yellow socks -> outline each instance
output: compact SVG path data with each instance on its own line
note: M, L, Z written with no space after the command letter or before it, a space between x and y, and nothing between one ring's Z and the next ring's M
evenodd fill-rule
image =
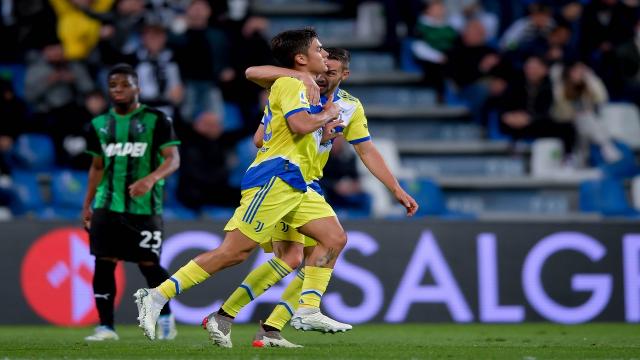
M321 299L329 283L333 269L309 266L305 266L304 270L305 270L304 280L301 293L300 301L300 307L319 307Z
M279 330L281 330L291 318L293 314L297 309L301 291L305 275L304 273L304 269L300 269L297 273L295 278L291 281L281 296L281 300L269 316L264 324L273 327Z
M172 298L190 288L206 280L210 275L196 263L192 260L181 268L168 279L158 286L156 289L168 299Z
M222 305L222 309L228 314L235 318L241 309L276 283L289 274L292 270L285 262L275 257L255 269L245 278L243 282Z

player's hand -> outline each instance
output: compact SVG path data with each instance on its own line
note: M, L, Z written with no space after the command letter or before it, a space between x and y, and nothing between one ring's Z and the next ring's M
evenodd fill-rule
M311 105L315 105L320 104L320 89L315 80L315 77L307 73L300 74L300 79L303 83L306 89L306 93L308 101Z
M156 182L148 176L138 180L132 184L128 188L130 196L135 197L141 196L149 192Z
M332 120L333 120L337 119L340 115L341 110L340 109L333 101L333 94L329 95L329 96L325 105L323 105L323 112L327 114L330 118L330 119L327 123Z
M331 121L323 126L323 134L320 143L323 144L330 140L331 140L343 134L342 129L344 122L342 119L337 119Z
M91 218L93 213L91 208L90 206L88 207L83 207L81 217L84 228L87 231L89 231L91 226Z
M412 216L418 211L419 206L415 200L407 193L401 188L399 188L393 193L396 199L401 205L405 207L408 217Z

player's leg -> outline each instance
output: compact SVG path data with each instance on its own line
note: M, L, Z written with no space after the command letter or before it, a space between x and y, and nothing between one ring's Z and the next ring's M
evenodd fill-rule
M287 241L279 241L274 244L273 248L275 256L266 262L252 270L243 281L242 283L223 304L218 312L218 314L234 319L241 309L289 274L301 264L303 255L303 244Z
M287 219L291 225L303 224L297 228L299 232L317 241L317 246L306 260L304 269L305 275L300 300L299 308L292 317L291 323L296 329L305 330L315 330L323 332L331 332L346 331L352 329L351 325L341 323L327 317L321 313L319 308L321 300L330 280L335 263L347 240L346 234L332 209L321 195L313 191L308 191L302 203L296 210L292 219Z
M300 347L300 345L293 344L282 337L281 331L297 309L304 278L304 268L299 268L294 277L282 293L280 301L276 306L264 323L260 322L260 327L254 338L252 345L255 347ZM315 240L314 245L304 247L304 253L305 257L310 255L315 245ZM274 242L274 248L276 247L279 242ZM306 239L307 242L314 240Z
M163 305L171 298L193 286L207 279L211 274L244 261L258 244L269 241L271 231L284 215L292 211L302 201L302 193L297 191L277 177L273 177L263 186L250 189L243 191L241 202L234 215L225 228L226 234L222 245L216 249L200 254L154 290L140 289L135 295L140 314L139 318L141 327L145 330L145 334L152 340L155 336L151 332L157 318L158 306ZM221 320L221 330L216 328L216 322L209 321L206 327L214 343L221 346L230 347L231 343L229 334L230 326ZM147 304L143 304L143 298L147 299Z
M302 261L304 237L285 223L280 222L272 231L272 236L289 239L285 242L276 242L274 246L272 241L261 243L264 252L274 252L276 256L253 270L242 283L223 304L218 311L207 316L203 321L203 328L211 327L210 322L215 322L217 327L222 327L229 331L234 319L241 309L291 272L293 268L298 267ZM214 344L221 346L232 346L228 333L212 337ZM228 226L235 227L235 223Z
M117 265L117 259L113 258L96 258L95 263L93 282L93 288L96 307L100 321L100 325L95 329L95 333L89 336L85 337L85 340L91 341L118 340L118 336L115 331L114 322L114 301L116 293L115 269Z
M173 340L177 335L177 330L175 322L175 318L171 311L169 303L166 303L162 309L156 325L156 338L160 340ZM145 278L149 287L152 288L156 287L169 278L168 272L156 261L142 261L138 263L138 265L141 272Z
M155 339L155 330L157 320L163 307L170 299L207 279L216 272L244 261L258 244L246 236L237 229L227 233L220 247L197 256L158 286L152 289L139 289L134 295L138 306L140 326L149 339Z
M115 331L114 326L114 304L116 292L115 270L121 249L120 244L118 240L121 236L121 227L114 217L118 215L112 214L105 210L96 209L91 220L92 227L89 231L91 254L95 256L95 262L93 282L92 282L96 307L100 320L100 324L92 335L85 337L85 340L91 341L118 340L118 336Z

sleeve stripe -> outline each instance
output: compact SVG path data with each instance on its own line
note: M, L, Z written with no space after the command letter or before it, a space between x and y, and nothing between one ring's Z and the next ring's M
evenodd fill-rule
M307 107L303 107L299 108L292 110L288 112L284 115L285 119L287 119L292 115L301 111L309 111L309 108Z
M173 140L175 141L170 141L159 146L159 149L162 149L166 147L174 145L178 145L181 144L181 141L177 140Z
M371 136L367 136L362 138L349 141L349 143L354 145L359 143L367 141L371 139Z

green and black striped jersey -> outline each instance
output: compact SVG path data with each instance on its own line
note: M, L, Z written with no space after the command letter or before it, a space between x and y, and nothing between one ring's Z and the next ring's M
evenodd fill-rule
M142 104L137 110L125 115L118 115L112 107L108 112L93 119L87 142L87 152L94 156L104 157L104 168L103 177L98 186L94 204L94 208L101 208L116 212L145 215L162 214L162 205L164 180L158 181L148 193L139 197L130 197L128 190L129 185L153 172L164 161L160 151L165 147L179 144L174 132L170 119L163 113Z

